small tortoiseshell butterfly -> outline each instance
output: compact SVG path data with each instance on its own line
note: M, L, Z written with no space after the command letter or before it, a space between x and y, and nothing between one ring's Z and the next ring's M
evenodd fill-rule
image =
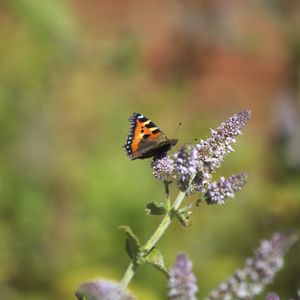
M153 122L143 115L139 113L134 113L130 118L131 124L130 131L125 144L124 147L127 154L131 160L138 159L143 159L153 157L160 157L168 151L177 143L177 139L168 139L167 137Z

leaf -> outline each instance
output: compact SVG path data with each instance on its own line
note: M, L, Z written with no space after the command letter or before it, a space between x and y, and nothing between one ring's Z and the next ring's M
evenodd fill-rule
M124 230L127 236L125 247L127 253L131 259L136 261L141 249L141 245L138 238L137 237L132 231L130 227L125 225L121 225L123 226L119 226L119 230L120 229Z
M147 214L158 215L164 215L166 212L166 210L163 204L161 203L152 202L148 202L146 205L146 212Z
M153 266L160 271L165 275L168 277L168 272L165 266L163 257L161 253L157 248L153 248L143 259L142 261L149 264Z
M188 226L190 221L190 217L192 213L191 209L189 208L186 208L178 210L174 209L172 211L173 215L177 218L184 227L186 227Z

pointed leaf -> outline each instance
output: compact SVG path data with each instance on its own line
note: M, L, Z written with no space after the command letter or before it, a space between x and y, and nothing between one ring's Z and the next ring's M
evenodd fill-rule
M121 225L123 226L119 226L119 230L120 229L124 230L127 236L125 247L127 253L131 259L136 260L140 252L141 245L136 235L134 234L129 226Z
M161 253L157 248L153 248L150 253L149 253L143 258L143 262L147 263L153 266L160 271L165 275L168 277L168 272L166 268L164 263L164 259Z
M166 212L166 210L163 204L162 203L158 203L154 202L151 201L146 204L146 212L147 214L158 215L164 215Z
M185 209L175 210L174 208L172 211L173 215L177 218L184 227L186 227L188 226L190 221L190 217L192 213L191 209L187 208Z

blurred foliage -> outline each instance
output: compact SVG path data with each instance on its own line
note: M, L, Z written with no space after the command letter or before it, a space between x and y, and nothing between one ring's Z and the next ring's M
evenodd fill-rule
M202 297L240 266L262 238L269 238L273 232L288 229L299 231L300 191L298 165L291 173L280 156L285 154L278 128L272 121L276 99L283 90L289 89L299 108L299 64L298 60L300 7L297 1L275 1L256 1L240 4L229 0L225 7L217 1L187 1L185 5L160 1L156 5L113 1L6 0L0 4L0 133L2 140L0 151L0 295L7 300L70 299L81 282L97 277L120 279L129 262L124 247L124 236L116 227L128 223L143 242L154 229L159 217L145 216L144 209L147 201L160 201L163 197L163 187L152 176L148 160L129 162L122 148L129 125L127 119L133 111L142 112L159 124L168 135L172 136L179 121L184 123L177 138L207 137L209 129L241 109L252 109L253 118L236 145L236 152L227 159L219 175L227 175L244 170L250 174L250 180L244 191L225 206L217 207L202 206L193 214L191 227L186 229L175 222L159 245L169 267L172 263L177 252L186 251L193 262ZM161 299L166 291L165 278L150 267L145 267L138 271L131 288L142 300ZM276 291L284 298L292 297L299 286L299 245L287 258L286 267L275 280Z

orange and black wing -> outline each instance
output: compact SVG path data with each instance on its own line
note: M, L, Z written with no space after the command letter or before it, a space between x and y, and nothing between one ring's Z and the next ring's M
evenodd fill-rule
M125 143L124 147L129 158L133 160L139 158L141 159L150 157L155 156L163 140L165 141L165 147L168 140L164 134L153 122L143 115L138 113L133 113L130 119L131 123L129 134Z

